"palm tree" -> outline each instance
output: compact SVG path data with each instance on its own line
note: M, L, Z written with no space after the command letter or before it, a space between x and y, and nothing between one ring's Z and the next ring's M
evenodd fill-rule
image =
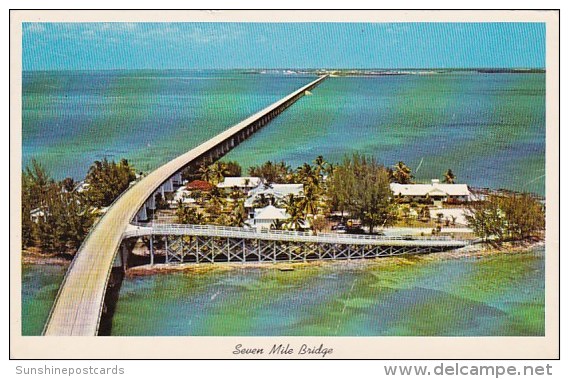
M220 208L221 210L225 204L225 199L222 195L220 191L217 187L213 187L209 194L209 204L216 208Z
M296 207L291 209L292 213L289 213L290 217L290 224L292 229L297 230L302 228L304 224L304 220L303 215L299 207Z
M313 185L317 186L319 182L317 173L315 171L310 164L306 163L305 162L302 166L298 167L297 172L299 179L303 184L308 185Z
M241 227L245 224L246 218L246 212L243 201L239 201L237 205L233 210L231 216L231 225L234 226Z
M328 177L331 177L336 167L333 163L329 163L326 165L325 172Z
M456 177L451 169L449 168L444 175L445 176L443 181L444 183L453 184L455 183Z
M263 193L262 193L257 197L256 197L253 203L254 205L254 207L259 208L266 207L270 202L269 198Z
M283 204L287 212L287 213L292 214L297 207L298 207L298 203L296 198L295 198L294 194L291 193L286 197L282 200L282 204Z
M321 178L326 169L327 163L321 154L314 160L313 164L314 162L316 169L317 176L318 174Z
M209 182L212 177L212 173L211 168L210 166L204 163L202 163L199 168L198 171L199 174L202 180L207 181Z
M280 230L282 230L284 226L284 222L283 221L279 219L275 219L272 224L271 227L271 229Z
M211 174L211 178L215 185L216 184L220 182L223 181L225 174L226 171L224 166L218 162L215 162L214 164L209 167Z
M413 177L412 173L411 175L411 170L404 162L400 161L394 166L393 178L394 176L394 181L401 184L410 184Z
M316 192L314 188L308 185L304 198L300 201L300 207L303 212L305 216L311 215L315 215L317 212L318 198L315 192Z

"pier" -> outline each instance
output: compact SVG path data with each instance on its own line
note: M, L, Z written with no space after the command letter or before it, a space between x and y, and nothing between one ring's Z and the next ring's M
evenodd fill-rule
M148 241L151 265L154 261L155 246L160 245L160 250L168 264L185 263L220 263L273 262L284 261L291 262L321 260L361 259L410 254L434 253L463 247L469 244L467 240L453 239L446 237L415 237L411 238L329 233L314 234L309 232L270 230L263 231L247 228L206 225L166 224L129 225L123 236L125 240L145 237Z

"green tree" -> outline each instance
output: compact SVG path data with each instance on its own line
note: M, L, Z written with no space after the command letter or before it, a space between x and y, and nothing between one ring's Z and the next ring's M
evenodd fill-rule
M317 174L321 179L323 176L326 172L327 166L328 164L322 155L317 156L314 161L316 175Z
M204 163L202 163L198 169L198 172L200 179L209 182L212 180L212 170L211 166Z
M223 161L219 163L222 165L223 171L223 176L226 177L240 177L242 174L242 168L237 161Z
M355 153L351 158L345 158L344 162L335 168L328 187L328 196L338 211L348 210L351 215L359 218L361 222L369 227L370 232L373 232L375 226L381 225L382 227L393 225L397 219L397 210L392 198L389 184L390 180L388 170L373 159Z
M473 202L469 204L466 219L469 227L472 228L476 235L486 240L490 240L498 243L509 240L522 240L540 235L545 228L545 210L543 204L529 194L503 193L496 195L490 195L484 201Z
M202 213L201 213L195 208L189 207L180 203L176 211L176 215L177 223L184 224L190 224L199 225L205 223L205 218Z
M60 182L61 187L67 192L72 192L75 188L76 184L73 178L67 177Z
M244 201L242 200L241 199L233 209L231 213L230 225L233 226L238 227L242 227L245 223L247 219L247 214L246 210L244 206Z
M478 236L485 240L495 240L497 243L503 241L506 230L506 222L504 214L500 208L498 196L490 196L484 201L470 203L465 214L467 224L474 232Z
M35 210L45 213L48 197L48 192L52 190L51 188L55 183L41 163L33 157L22 173L21 209L22 211L21 217L22 231L22 247L26 248L35 245L37 234L37 224L32 221L31 212Z
M126 159L122 159L118 164L113 161L108 161L106 158L101 161L95 161L89 170L85 180L89 185L86 192L89 202L96 207L104 207L109 205L123 192L129 187L130 182L134 181L136 177L134 170L129 164Z
M451 169L450 168L445 172L443 182L449 184L454 184L456 179L456 177Z
M290 183L293 178L293 173L288 165L284 162L274 163L272 161L268 161L263 164L259 166L253 166L249 168L249 175L251 176L263 178L265 182L270 183Z
M321 216L322 217L314 217L311 223L311 227L314 232L315 235L325 229L328 225L328 222L325 217Z
M51 185L47 193L45 207L42 209L44 213L44 217L38 219L37 226L37 240L42 250L46 252L69 253L75 252L80 246L92 225L94 221L94 214L93 209L88 203L83 195L72 192L62 192L59 186Z
M411 172L411 170L404 162L400 161L394 166L394 170L392 172L392 181L402 184L407 184L412 183L413 176Z
M213 185L214 183L214 185L223 181L225 176L226 176L226 171L224 165L219 162L216 162L209 167L211 175L210 180Z
M504 214L507 226L507 238L517 240L522 240L533 236L545 229L545 210L543 205L534 197L527 193L518 194L513 193L498 197L499 207Z
M318 204L318 196L316 195L316 191L313 186L307 186L304 196L300 201L299 205L305 217L311 215L313 216L317 214Z

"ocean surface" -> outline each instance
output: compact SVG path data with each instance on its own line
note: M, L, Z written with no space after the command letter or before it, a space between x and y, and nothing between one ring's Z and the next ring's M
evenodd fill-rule
M540 248L526 253L497 255L480 258L439 258L435 255L386 258L376 261L342 262L309 265L290 271L280 271L270 265L263 268L250 267L222 269L199 273L191 272L127 278L123 282L112 326L112 335L151 336L276 336L280 335L351 336L544 336L545 321L544 316L544 250ZM23 273L23 335L40 335L64 272L61 266L25 265Z
M544 250L521 254L492 256L480 259L468 258L441 260L433 256L382 259L378 262L340 262L318 266L312 265L292 271L280 271L274 268L246 268L203 273L179 273L127 279L123 282L112 328L112 335L280 336L298 335L317 336L525 336L544 335Z
M128 279L123 283L111 333L119 335L544 335L544 251L539 249L525 254L444 260L425 257L385 259L380 263L314 265L290 272L249 267L198 274L183 273ZM382 163L390 166L403 159L414 171L418 181L440 177L451 167L460 181L475 186L528 191L543 195L545 191L545 74L485 74L470 72L454 72L431 75L331 77L224 158L238 161L245 167L269 160L285 160L293 168L322 154L328 161L338 162L353 151L373 155ZM237 71L78 71L72 72L24 72L22 92L22 157L24 166L35 156L58 180L69 176L81 180L94 160L128 158L139 170L148 171L177 156L314 79L314 75L265 74ZM40 334L65 270L59 266L27 265L23 267L22 292L22 334Z
M225 157L248 167L269 160L284 160L294 168L322 154L330 162L340 162L346 154L358 152L375 156L384 165L393 165L401 159L411 167L418 181L440 178L448 168L453 169L458 181L480 187L503 188L545 194L545 74L484 74L472 72L450 72L432 75L403 75L330 78ZM112 159L128 158L139 170L151 170L199 144L312 80L314 75L255 74L237 71L109 71L73 72L24 72L23 79L22 159L25 166L33 156L41 161L56 178L72 177L82 179L93 161L105 157Z

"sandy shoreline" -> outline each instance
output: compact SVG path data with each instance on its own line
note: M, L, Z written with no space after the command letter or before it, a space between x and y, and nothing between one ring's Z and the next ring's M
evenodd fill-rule
M22 264L52 265L69 266L71 262L72 257L70 255L54 254L43 253L38 250L28 250L22 250L21 261Z
M205 273L213 271L227 271L235 269L260 268L285 271L303 268L338 265L344 267L357 267L373 265L383 265L403 262L412 259L418 259L430 261L437 260L448 260L468 258L479 258L502 254L515 254L545 246L545 241L524 241L505 243L499 248L485 244L477 244L446 252L426 254L403 255L399 256L349 260L297 262L293 263L285 261L274 263L270 262L224 263L213 264L209 263L159 264L152 266L148 264L132 267L127 270L127 276L133 277L178 272ZM23 250L21 260L22 264L51 265L69 266L71 262L71 257L60 254L46 254L36 250Z

